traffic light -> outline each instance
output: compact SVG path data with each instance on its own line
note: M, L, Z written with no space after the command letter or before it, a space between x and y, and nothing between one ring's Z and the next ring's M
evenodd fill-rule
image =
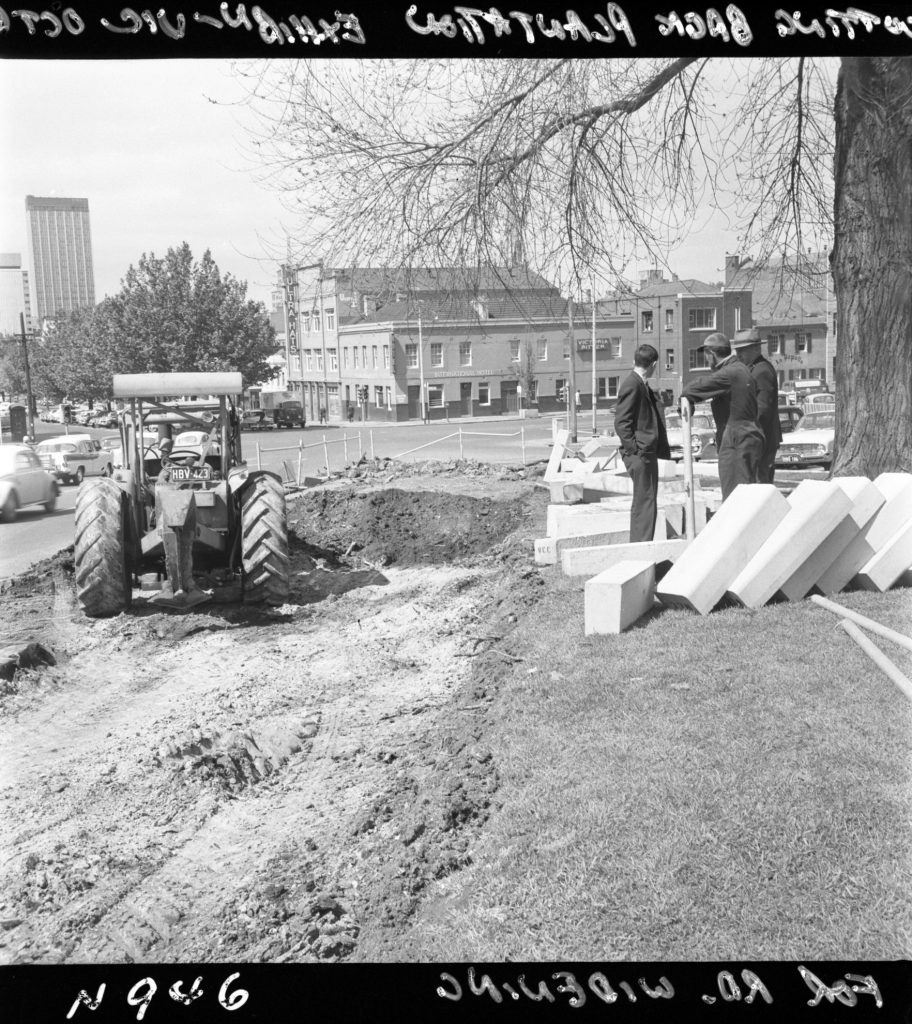
M368 401L368 388L365 384L357 387L357 395L358 401L362 404L366 404Z
M557 397L560 402L566 402L567 396L567 389L566 385L562 384L558 386L557 393Z

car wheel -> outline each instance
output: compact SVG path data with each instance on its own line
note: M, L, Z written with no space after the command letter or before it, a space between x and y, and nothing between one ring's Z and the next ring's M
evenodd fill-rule
M53 483L49 499L44 503L44 507L48 513L54 512L57 504L58 492L57 485Z
M15 520L18 508L16 498L10 493L0 508L0 522L10 523Z
M84 478L84 467L79 466L74 477L74 481L76 485L80 485Z

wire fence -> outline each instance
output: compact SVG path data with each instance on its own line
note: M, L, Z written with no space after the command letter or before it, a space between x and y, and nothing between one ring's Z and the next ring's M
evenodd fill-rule
M343 469L353 461L359 461L365 455L363 433L359 432L352 436L345 434L340 438L328 438L324 433L319 441L305 444L302 438L296 445L265 447L256 442L256 467L263 470L263 456L277 453L296 452L298 458L280 459L285 483L303 486L306 478L305 467L305 453L313 449L322 449L324 475L329 476L333 470L331 454L341 456L341 463L335 468ZM465 439L471 437L518 438L522 464L527 465L525 434L524 428L511 433L468 431L460 427L454 432L391 456L397 460L442 443L458 439L459 459L465 459ZM368 450L371 461L375 458L374 433L371 429L368 433Z

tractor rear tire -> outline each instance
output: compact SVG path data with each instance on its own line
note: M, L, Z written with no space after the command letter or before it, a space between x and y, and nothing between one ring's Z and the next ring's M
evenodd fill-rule
M245 603L262 603L278 606L287 602L289 591L289 548L284 488L277 478L265 474L254 478L242 492L241 507L243 598Z
M127 543L126 532L127 510L123 492L112 480L104 478L84 482L77 494L75 509L75 538L74 553L75 577L78 601L85 614L90 617L107 617L119 614L130 606L132 598L131 575L128 569L126 555Z

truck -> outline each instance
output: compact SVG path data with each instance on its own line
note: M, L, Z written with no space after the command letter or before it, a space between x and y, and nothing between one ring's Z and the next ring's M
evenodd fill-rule
M260 407L264 413L265 422L277 428L286 427L299 427L303 428L306 424L304 408L299 398L295 398L294 392L284 391L278 392L263 392L260 396Z

